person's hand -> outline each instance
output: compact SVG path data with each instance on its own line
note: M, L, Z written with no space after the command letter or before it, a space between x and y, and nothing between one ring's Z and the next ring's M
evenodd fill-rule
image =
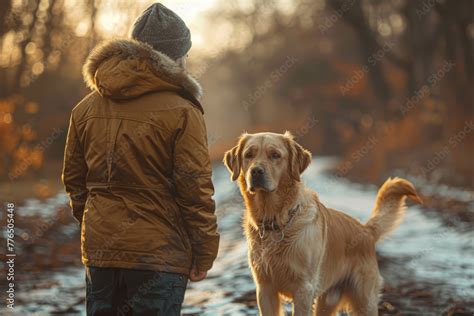
M207 274L207 272L206 271L202 272L197 269L197 268L193 266L190 273L190 280L193 282L197 282L201 281L206 278Z

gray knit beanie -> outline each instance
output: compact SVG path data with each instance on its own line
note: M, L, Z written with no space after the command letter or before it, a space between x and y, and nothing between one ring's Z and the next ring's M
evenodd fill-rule
M160 3L155 3L146 9L138 18L133 25L131 33L131 37L136 40L149 44L156 50L162 52L174 60L176 60L186 55L192 44L190 31L182 19L172 11Z

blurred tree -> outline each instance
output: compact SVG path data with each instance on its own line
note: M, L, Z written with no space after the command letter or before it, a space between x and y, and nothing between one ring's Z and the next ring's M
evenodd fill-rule
M382 45L379 44L376 34L370 26L363 9L363 1L353 1L349 2L346 0L328 0L328 4L337 11L348 24L353 28L361 42L360 47L363 58L361 64L371 68L368 74L375 93L382 103L386 103L391 98L392 94L383 71L381 62L370 64L369 58L379 51L382 51Z
M6 28L7 23L7 21L6 23L7 17L11 9L11 2L9 1L1 1L0 4L0 37L4 35L7 30L7 26Z
M51 81L44 82L43 78L47 75L51 77L61 76L63 69L58 68L66 57L72 53L70 47L74 41L81 40L76 35L71 25L66 22L65 5L64 0L35 0L13 1L1 1L0 8L0 22L2 26L0 34L0 105L0 128L5 133L0 133L1 153L1 173L10 175L10 179L22 176L31 168L40 168L42 160L43 150L39 150L37 129L41 128L41 119L38 115L40 108L39 102L34 102L29 98L41 91L53 91L56 87L51 86ZM42 88L32 86L33 83L45 84ZM90 10L90 14L95 18L96 10ZM95 8L94 1L89 1L89 5Z
M324 119L310 131L304 141L315 143L313 135L320 139L318 151L323 150L330 153L342 153L348 158L373 134L387 141L365 157L370 161L360 168L362 176L384 176L383 171L392 168L402 168L412 164L415 156L421 163L429 159L436 147L448 142L450 136L456 133L472 115L473 88L473 24L474 0L449 1L373 0L296 0L289 4L284 1L234 1L224 2L211 18L231 27L229 52L215 62L233 75L227 79L219 76L218 86L229 85L233 91L227 93L228 99L245 105L250 96L258 95L243 114L247 119L245 129L256 130L294 126L298 118L309 113ZM467 137L462 146L453 149L449 159L443 162L448 168L471 170L465 159L472 147L472 137ZM285 56L295 56L299 61L270 85L269 89L259 90L281 63ZM397 130L398 126L397 137L390 137L385 133ZM379 166L375 172L366 172L372 166ZM346 85L350 87L344 91L340 88Z

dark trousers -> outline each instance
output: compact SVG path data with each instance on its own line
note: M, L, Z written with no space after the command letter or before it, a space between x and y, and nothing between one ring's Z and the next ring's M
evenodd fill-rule
M102 268L90 266L86 268L86 307L88 316L111 316L164 315L169 316L180 315L181 307L183 301L187 283L187 276L180 274L133 269L111 268Z

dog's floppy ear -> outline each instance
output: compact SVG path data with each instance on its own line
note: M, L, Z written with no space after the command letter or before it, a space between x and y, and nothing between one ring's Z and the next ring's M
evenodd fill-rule
M289 170L291 175L296 181L300 181L300 176L303 171L308 167L312 158L312 153L305 149L295 141L293 135L287 131L284 135L288 148L289 156Z
M240 174L242 162L242 151L245 141L247 134L245 133L240 136L239 140L237 145L225 153L223 161L224 163L231 173L231 180L233 181L237 180Z

